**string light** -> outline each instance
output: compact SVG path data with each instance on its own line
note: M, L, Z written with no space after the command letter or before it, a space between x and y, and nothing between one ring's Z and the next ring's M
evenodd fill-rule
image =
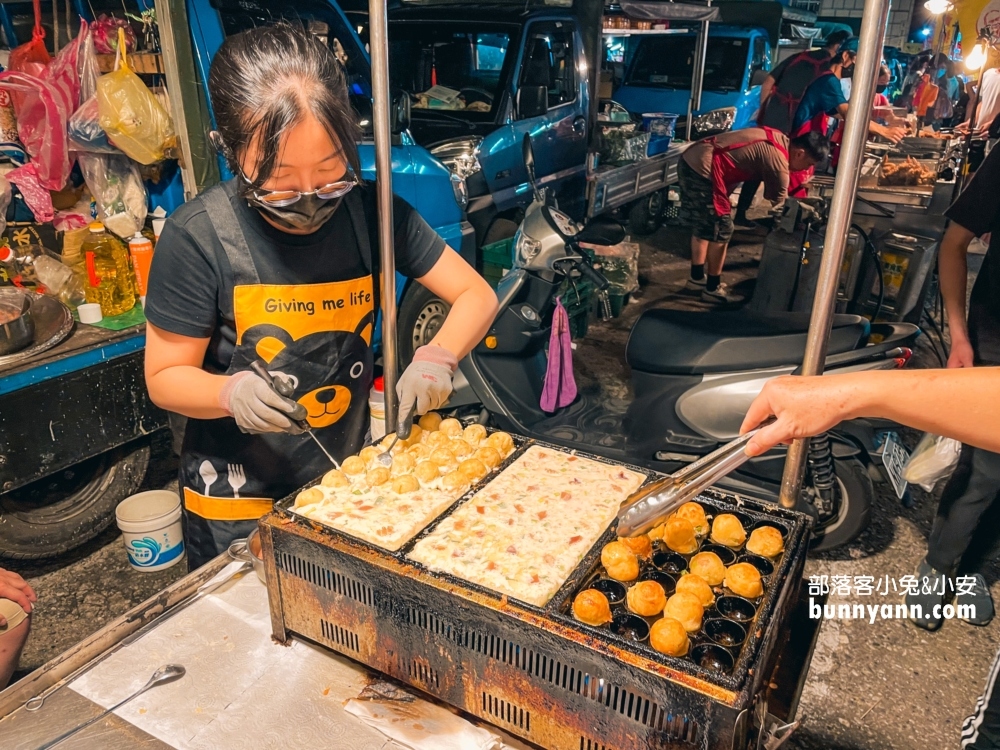
M933 15L940 15L954 9L954 4L948 0L928 0L924 3L924 7Z

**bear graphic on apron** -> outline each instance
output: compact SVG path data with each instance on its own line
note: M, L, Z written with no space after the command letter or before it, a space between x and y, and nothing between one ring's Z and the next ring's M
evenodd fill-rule
M282 374L294 384L292 398L306 408L307 420L319 442L339 461L362 448L369 421L367 398L373 379L373 357L370 345L378 302L371 245L360 196L354 191L343 198L368 276L340 281L294 285L262 283L230 201L232 186L218 185L201 196L233 271L232 313L237 341L227 375L249 369L251 362L262 359L271 375ZM248 534L277 501L333 467L309 436L272 433L249 435L242 432L232 418L189 420L181 456L180 483L183 498L185 538L192 570L226 549L232 540Z

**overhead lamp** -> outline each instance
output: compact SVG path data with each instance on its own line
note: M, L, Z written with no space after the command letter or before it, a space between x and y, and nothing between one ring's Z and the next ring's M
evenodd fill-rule
M941 15L953 9L955 5L949 0L928 0L924 3L924 7L933 15Z
M981 40L972 49L964 61L965 67L970 71L976 71L983 67L987 59L987 52L984 44Z

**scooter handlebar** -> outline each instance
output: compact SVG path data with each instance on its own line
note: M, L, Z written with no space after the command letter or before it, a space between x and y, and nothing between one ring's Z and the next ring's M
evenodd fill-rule
M585 277L589 278L596 286L599 290L604 291L609 287L609 282L605 276L594 268L584 260L576 260L573 267Z

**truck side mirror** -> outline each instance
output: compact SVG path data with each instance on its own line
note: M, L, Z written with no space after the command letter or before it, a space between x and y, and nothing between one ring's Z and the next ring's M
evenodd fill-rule
M768 76L769 72L762 69L758 69L753 71L750 82L750 87L761 86Z
M546 86L528 86L519 88L517 95L517 112L519 119L527 119L546 114L548 110L548 92Z
M404 132L410 127L411 119L411 98L407 91L400 91L397 96L393 98L391 109L391 133L396 134Z

